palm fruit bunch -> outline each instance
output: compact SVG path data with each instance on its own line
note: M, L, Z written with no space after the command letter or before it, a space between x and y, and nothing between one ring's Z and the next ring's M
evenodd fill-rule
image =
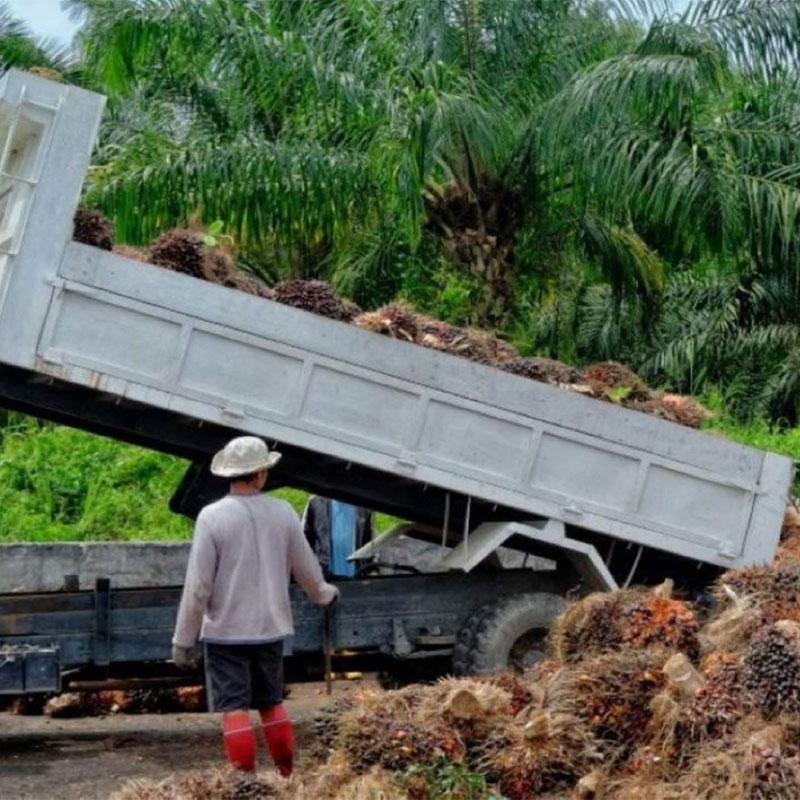
M119 703L124 701L123 693L102 691L78 693L67 692L52 698L45 704L44 714L54 718L70 718L103 716L111 713Z
M185 712L204 712L208 710L208 706L205 686L186 686L177 688L175 691L176 698L179 710Z
M656 397L652 402L665 411L666 418L677 423L688 427L699 428L703 422L709 419L712 415L702 404L690 397L674 394L663 394Z
M713 590L716 600L723 601L729 596L732 589L737 595L758 595L759 604L782 603L794 606L800 604L800 560L788 558L766 565L759 565L739 570L728 571L721 576L715 585Z
M481 359L493 365L499 366L513 361L519 358L519 353L510 343L488 332L468 327L465 332L467 338L482 355Z
M705 685L699 689L686 709L687 718L685 722L705 738L719 738L730 733L737 722L747 713L751 711L749 699L742 691L742 665L740 657L736 654L714 653L704 659L702 669Z
M126 713L157 714L206 711L206 705L205 689L201 686L188 687L135 689L124 692L126 699L126 705L122 710Z
M698 635L699 627L694 613L685 602L650 593L642 596L635 604L625 609L623 644L638 648L661 646L682 651L692 659L696 659L700 649Z
M512 717L512 694L492 682L475 679L462 679L448 678L426 690L414 715L415 719L425 722L440 722L456 733L461 740L468 747L478 741L482 740L496 723Z
M632 410L636 410L658 418L688 427L699 428L703 422L714 416L698 402L690 397L672 394L663 394L645 400L637 399L632 400L622 399L622 405Z
M620 399L635 400L647 400L650 396L650 390L638 375L627 367L614 361L607 361L591 365L582 372L582 380L591 387L596 395L600 397L612 397L615 391L621 394Z
M232 286L234 280L237 273L237 268L231 255L225 250L218 246L210 246L204 243L201 253L202 261L202 277L210 282L225 286Z
M350 322L356 318L361 312L357 305L338 296L328 282L317 280L310 280L294 279L278 283L274 288L274 299L278 302L335 320Z
M787 740L785 727L781 725L764 726L764 721L756 718L751 722L760 727L752 733L748 733L747 726L730 741L710 744L700 752L689 770L674 783L649 787L649 793L634 796L656 799L668 797L672 800L787 800L800 796L800 760L796 744Z
M464 745L457 733L443 722L440 717L422 711L421 706L433 692L432 688L413 685L400 690L361 694L351 710L345 710L340 714L336 745L348 755L355 770L361 772L375 765L392 770L402 770L415 763L428 763L439 758L446 758L458 762L462 761L466 753Z
M76 211L73 221L73 239L78 242L109 251L114 247L114 224L98 210L81 208Z
M786 510L782 527L778 555L778 560L783 560L800 559L800 513L795 506L789 505Z
M578 370L557 360L539 357L528 357L515 359L503 364L502 369L507 372L541 382L553 385L571 385L581 382L581 375Z
M149 262L156 265L201 279L206 279L206 273L204 253L206 247L202 234L194 231L183 229L174 229L163 234L151 244L149 255Z
M626 608L639 600L639 592L626 591L609 593L604 592L594 593L568 606L555 622L551 630L550 641L557 659L567 662L574 662L602 653L619 648L623 643L624 632L621 623L624 618Z
M413 343L417 341L419 334L416 313L408 306L401 304L388 304L375 311L362 313L353 320L353 324L361 328L400 340Z
M509 695L510 715L515 716L521 711L534 703L535 697L528 682L515 674L506 672L480 679L503 690Z
M585 727L574 717L542 710L533 714L527 722L512 720L505 725L497 726L482 745L479 766L489 782L496 784L503 796L515 800L523 800L544 795L548 797L571 788L583 774L602 759L602 753Z
M353 693L337 697L325 704L316 714L313 721L313 731L315 736L325 748L331 748L335 746L339 735L341 718L343 713L350 711L356 706L357 698Z
M800 754L796 747L782 745L761 747L753 746L749 752L747 776L748 780L747 797L753 800L765 800L769 799L780 800L800 797Z
M743 686L753 693L754 699L762 711L769 714L784 712L800 713L800 623L784 620L763 628L754 635L743 656Z
M666 680L663 670L667 655L659 651L623 650L604 654L569 667L552 679L548 692L550 696L549 707L553 712L565 714L582 720L597 741L603 744L609 758L627 758L640 740L652 717L651 701L665 686Z
M425 347L469 359L481 363L489 363L487 355L477 343L469 337L464 329L443 321L420 315L418 319L418 336L417 343Z
M668 687L653 699L651 706L653 714L650 725L651 735L650 748L674 768L683 769L706 742L720 740L731 735L742 718L751 710L746 693L742 692L741 673L741 660L737 655L715 653L705 659L697 681L686 686L679 686L668 677Z
M402 771L416 763L427 763L443 757L455 762L462 762L466 752L463 744L455 732L443 724L432 722L424 724L411 719L401 719L384 709L362 713L345 714L342 720L339 737L339 747L348 754L356 771L362 772L377 764L385 769Z

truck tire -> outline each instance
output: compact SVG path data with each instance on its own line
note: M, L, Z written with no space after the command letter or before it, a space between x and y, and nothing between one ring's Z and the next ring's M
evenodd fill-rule
M545 640L551 624L563 608L564 600L560 595L549 593L527 593L484 605L469 617L459 633L453 651L453 670L456 675L471 675L510 671L520 672L545 657Z

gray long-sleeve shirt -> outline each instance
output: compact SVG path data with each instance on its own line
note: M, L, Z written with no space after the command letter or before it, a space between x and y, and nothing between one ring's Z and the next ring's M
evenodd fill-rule
M181 647L192 647L199 636L206 641L225 643L256 643L273 641L294 634L289 591L289 580L292 575L312 602L325 606L336 597L337 589L324 581L321 569L304 535L297 515L288 503L260 494L256 495L230 495L204 508L197 518L173 642Z

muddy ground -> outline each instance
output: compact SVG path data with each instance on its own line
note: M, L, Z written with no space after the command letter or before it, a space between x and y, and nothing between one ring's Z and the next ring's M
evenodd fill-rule
M172 773L223 764L218 714L139 715L135 716L114 715L105 717L64 720L0 713L0 799L5 800L104 800L127 780L138 778L163 778ZM287 705L295 721L298 746L298 769L302 769L304 748L309 739L313 715L326 699L324 684L294 684ZM334 695L358 689L362 681L336 683ZM262 742L259 757L261 767L269 763Z

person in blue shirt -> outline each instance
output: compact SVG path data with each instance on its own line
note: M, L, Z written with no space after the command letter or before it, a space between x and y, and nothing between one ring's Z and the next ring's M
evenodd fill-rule
M356 576L357 564L346 559L354 552L372 539L372 511L339 501L313 495L309 500L303 515L303 528L307 539L315 553L326 575L333 577L351 578Z

